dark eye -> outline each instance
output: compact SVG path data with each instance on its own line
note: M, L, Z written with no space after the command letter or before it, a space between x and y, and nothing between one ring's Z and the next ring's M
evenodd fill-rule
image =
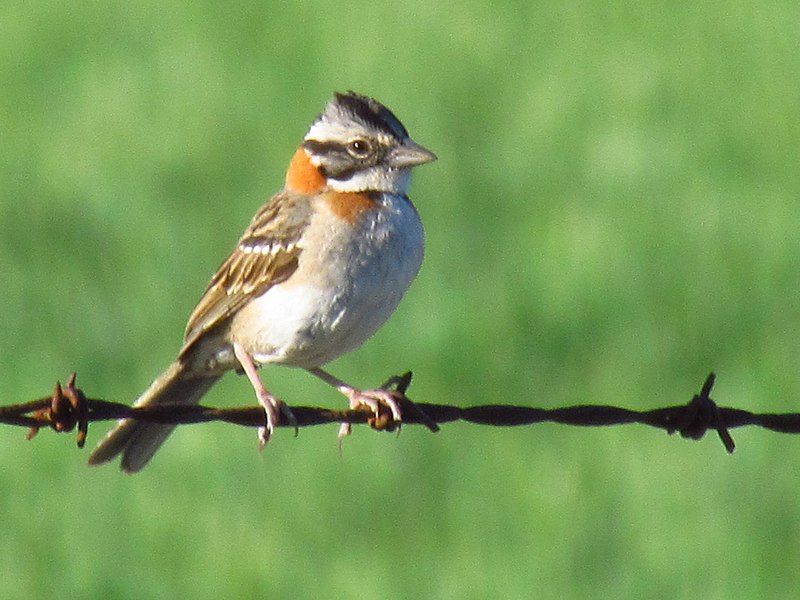
M366 157L369 153L371 149L369 142L365 140L361 139L355 139L350 141L347 147L348 151L353 157L358 158L362 158Z

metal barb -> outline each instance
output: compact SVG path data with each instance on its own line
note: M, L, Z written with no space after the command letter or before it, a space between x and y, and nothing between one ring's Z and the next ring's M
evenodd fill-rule
M50 398L49 405L31 412L32 417L42 423L30 427L25 439L29 440L36 436L42 425L49 425L55 432L69 432L78 426L77 441L78 448L84 447L88 430L88 413L87 400L81 390L75 386L76 376L74 371L68 378L66 386L62 386L60 382L56 382L53 392Z

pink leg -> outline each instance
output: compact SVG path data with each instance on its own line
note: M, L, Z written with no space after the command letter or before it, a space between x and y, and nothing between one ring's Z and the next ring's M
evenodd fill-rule
M380 388L368 390L359 390L319 368L311 368L309 372L335 388L348 398L350 408L355 409L362 405L368 406L378 416L381 403L387 405L391 411L393 420L399 423L403 420L399 404L390 391ZM339 439L351 433L351 424L343 422L338 435Z
M289 422L296 424L293 414L282 401L267 391L259 377L256 366L251 356L238 344L234 343L234 352L256 393L257 398L265 413L266 425L258 428L259 451L263 449L280 420L279 413L283 412Z

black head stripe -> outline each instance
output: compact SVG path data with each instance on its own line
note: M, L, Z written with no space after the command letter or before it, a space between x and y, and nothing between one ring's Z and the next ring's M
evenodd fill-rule
M350 91L346 94L334 93L337 104L356 118L377 129L383 131L400 139L408 138L408 132L400 121L388 108L371 98Z
M324 177L329 177L341 181L348 180L357 172L377 164L383 157L385 152L376 145L373 152L369 156L359 159L352 157L348 152L345 145L337 142L326 142L310 139L304 141L302 145L314 154L320 158L320 169Z
M321 155L327 155L337 153L345 154L346 153L344 145L338 142L325 142L311 139L303 141L302 145L314 154Z

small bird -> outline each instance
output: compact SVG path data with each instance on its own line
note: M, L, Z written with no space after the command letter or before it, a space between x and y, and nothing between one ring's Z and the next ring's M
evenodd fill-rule
M394 397L383 389L359 390L323 370L321 366L365 343L394 311L422 264L424 241L423 227L416 210L407 195L412 167L436 160L435 154L414 142L401 122L389 109L371 98L351 92L337 93L311 125L289 164L284 187L257 211L232 253L217 270L188 321L178 357L135 402L135 407L168 404L196 404L226 371L235 370L246 374L265 413L265 424L257 434L262 449L279 423L296 424L289 407L267 390L258 375L257 368L267 363L303 368L345 394L351 408L366 405L377 414L381 404L388 407L398 423L402 415ZM175 426L123 419L107 435L89 457L89 465L102 464L121 454L121 470L131 473L142 470ZM350 432L344 425L339 436Z

